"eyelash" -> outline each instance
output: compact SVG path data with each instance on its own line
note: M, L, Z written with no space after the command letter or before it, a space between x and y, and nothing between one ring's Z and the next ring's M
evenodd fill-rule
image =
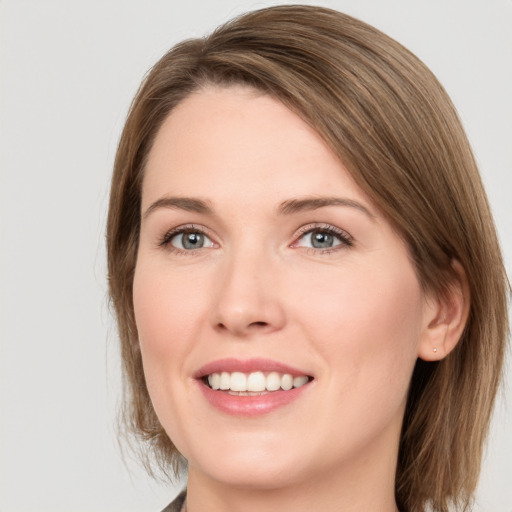
M211 238L205 229L192 224L188 225L180 226L167 231L161 239L158 245L161 247L166 249L175 254L182 255L190 255L194 253L194 250L186 250L180 249L172 245L171 242L174 237L181 234L194 233L198 233L203 235L209 238Z
M354 245L353 237L343 230L334 226L327 224L310 224L300 228L298 233L295 237L296 241L291 246L295 246L301 238L308 234L316 231L329 234L339 239L342 242L338 245L328 248L321 249L312 247L305 247L303 248L309 252L307 253L326 255L332 254L334 252L345 249Z
M291 247L298 247L296 244L307 234L317 231L329 234L339 239L341 243L331 248L326 248L322 249L311 247L302 247L306 250L315 254L327 255L337 251L342 250L348 247L352 247L354 243L353 238L347 232L329 224L311 224L301 227L294 237L295 241L291 245ZM180 255L192 255L196 250L185 250L177 248L171 244L172 239L177 235L191 233L199 233L211 239L206 229L191 224L174 228L166 232L159 242L159 247L165 248L173 253Z

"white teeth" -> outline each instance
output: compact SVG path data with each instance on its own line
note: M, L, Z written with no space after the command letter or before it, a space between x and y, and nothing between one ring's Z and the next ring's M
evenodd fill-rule
M293 380L293 387L297 388L302 386L308 382L308 377L304 376L298 376L300 377L295 377Z
M258 391L266 391L266 380L265 375L261 372L255 372L248 375L247 381L247 391L257 392Z
M220 375L220 384L219 388L222 390L226 390L230 389L230 374L227 372L222 372Z
M219 390L239 392L254 392L275 391L282 389L286 391L303 386L310 380L307 376L302 376L294 377L290 374L280 374L277 372L271 372L266 375L262 372L258 371L247 374L240 372L230 372L213 373L208 376L208 382L211 388L215 390Z
M217 373L215 373L210 376L209 381L210 386L215 390L219 389L220 385L221 376Z
M245 374L240 372L233 372L231 375L230 385L230 389L233 391L247 391L247 378Z
M293 377L289 374L284 374L281 380L281 388L286 391L292 389L293 385Z
M266 389L269 391L275 391L281 388L281 379L280 375L276 372L272 372L267 376L266 383Z

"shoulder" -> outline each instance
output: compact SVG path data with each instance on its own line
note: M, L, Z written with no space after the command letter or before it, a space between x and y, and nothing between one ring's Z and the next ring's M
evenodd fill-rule
M186 495L186 490L184 490L166 507L160 512L180 512L185 501Z

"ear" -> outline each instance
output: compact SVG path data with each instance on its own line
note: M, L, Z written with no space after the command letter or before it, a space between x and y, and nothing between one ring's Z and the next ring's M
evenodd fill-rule
M462 335L468 318L470 306L470 298L469 287L466 274L461 264L457 260L452 260L451 265L455 273L456 277L450 285L447 293L443 296L427 297L425 304L425 320L418 350L418 357L426 361L438 361L447 356L456 346Z

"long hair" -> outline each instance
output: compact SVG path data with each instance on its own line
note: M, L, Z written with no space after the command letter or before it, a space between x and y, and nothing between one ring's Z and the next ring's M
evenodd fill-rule
M291 5L264 9L245 14L225 24L206 37L185 41L172 48L148 73L133 102L119 143L112 181L107 231L108 273L111 300L117 316L125 380L127 420L134 433L148 443L151 455L165 468L177 468L181 457L157 419L145 383L133 309L132 290L139 236L141 192L145 163L160 125L178 103L191 93L209 85L245 84L271 95L296 113L322 136L361 188L383 212L407 244L423 290L443 295L457 278L450 262L457 259L468 277L471 299L470 314L463 336L452 353L440 362L418 361L412 378L400 441L395 492L399 508L413 512L427 509L445 512L453 505L462 510L469 504L478 479L483 445L488 431L490 416L501 376L507 332L507 302L508 284L491 213L468 140L449 97L429 69L402 45L367 24L336 11L318 7Z

